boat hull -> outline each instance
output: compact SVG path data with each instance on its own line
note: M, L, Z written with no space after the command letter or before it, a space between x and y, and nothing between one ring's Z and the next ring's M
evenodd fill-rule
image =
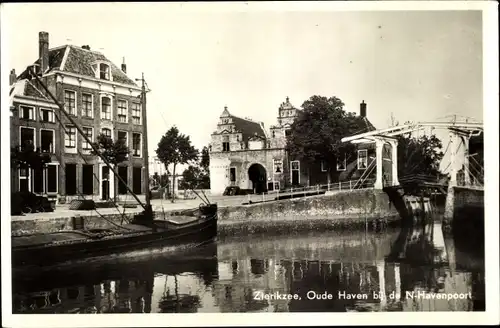
M212 279L217 276L217 245L214 241L205 245L187 250L183 252L177 252L173 254L156 254L152 256L119 256L113 257L109 256L100 261L76 261L62 265L58 264L39 268L35 275L32 270L24 268L14 268L12 272L12 288L14 293L25 293L47 291L57 288L65 288L75 286L95 285L100 284L104 281L116 281L125 279L132 280L141 280L157 274L170 275L175 275L187 272L202 276L206 279Z
M217 235L217 212L210 216L199 218L193 222L175 227L164 227L146 228L141 231L128 232L111 238L84 239L73 242L56 244L32 245L27 245L12 246L12 262L13 268L22 267L34 267L38 268L46 266L81 260L92 261L101 261L114 256L124 257L149 256L156 254L173 253L188 250L215 240Z

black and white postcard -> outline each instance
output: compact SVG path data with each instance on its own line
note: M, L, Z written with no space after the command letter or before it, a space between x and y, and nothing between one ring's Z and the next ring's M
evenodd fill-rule
M8 3L1 4L2 296L2 325L8 327L324 325L451 324L499 323L498 226L498 3L489 1L314 1L308 2Z

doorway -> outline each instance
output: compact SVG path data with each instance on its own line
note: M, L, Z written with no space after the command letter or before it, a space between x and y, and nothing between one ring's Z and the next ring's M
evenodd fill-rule
M291 161L291 185L294 186L299 185L300 183L300 162L298 161Z
M102 190L101 194L102 196L102 200L109 200L110 196L110 174L109 176L110 171L108 166L102 166L101 185Z
M261 193L266 191L267 176L265 168L260 164L255 163L249 167L248 172L249 179L252 183L252 188L255 194Z

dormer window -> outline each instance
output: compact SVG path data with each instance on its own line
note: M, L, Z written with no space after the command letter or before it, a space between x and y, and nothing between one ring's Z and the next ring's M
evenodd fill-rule
M99 78L101 79L110 80L110 67L109 65L104 63L100 63L99 66Z
M110 63L106 62L100 62L100 61L92 64L92 69L94 70L95 78L99 79L104 80L112 81L113 80L111 72L111 67Z

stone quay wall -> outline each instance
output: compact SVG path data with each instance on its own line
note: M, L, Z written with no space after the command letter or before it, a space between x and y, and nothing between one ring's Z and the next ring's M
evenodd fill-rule
M272 230L276 232L285 232L306 230L322 230L342 227L365 226L373 224L377 222L392 223L400 220L397 210L391 203L386 193L380 190L357 190L353 191L341 191L323 195L235 206L220 207L218 223L220 235L230 235L247 234ZM71 230L75 228L73 216L63 218L57 218L33 220L20 220L12 221L12 232L52 232L64 230ZM82 215L75 212L76 221L83 219L83 228L111 228L122 221L121 214L105 215L105 219L95 215L91 216ZM175 215L177 211L165 211L165 215ZM126 216L131 219L135 215L131 213ZM164 216L159 211L158 216Z
M449 187L446 200L444 220L444 224L448 227L459 227L466 231L472 228L480 230L484 229L484 190L457 186L455 187Z

